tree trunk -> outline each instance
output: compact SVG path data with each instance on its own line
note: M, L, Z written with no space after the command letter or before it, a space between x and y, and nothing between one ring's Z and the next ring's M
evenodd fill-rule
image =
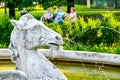
M91 3L90 5L90 0L87 0L87 8L91 8L90 7Z
M8 2L9 14L9 16L10 18L15 17L15 7L14 2Z
M118 8L117 1L118 0L115 0L115 8Z
M6 4L6 0L4 0L4 15L8 14L7 13Z
M70 7L74 7L74 0L67 0L67 13L70 13Z

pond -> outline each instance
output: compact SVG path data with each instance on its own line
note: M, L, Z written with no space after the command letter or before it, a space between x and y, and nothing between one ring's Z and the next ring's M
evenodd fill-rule
M67 76L68 80L120 80L120 68L118 67L114 67L113 65L113 67L97 64L91 64L81 63L77 63L71 62L73 63L67 62L53 61L54 64ZM10 70L15 68L15 65L10 61L0 61L0 71L3 70Z

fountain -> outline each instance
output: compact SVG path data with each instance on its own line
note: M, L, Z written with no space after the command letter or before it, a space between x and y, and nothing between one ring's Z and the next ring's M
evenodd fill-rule
M42 23L33 18L31 15L27 14L27 15L21 17L19 21L11 20L13 21L11 21L14 26L14 30L12 32L11 38L11 42L9 47L12 51L12 60L16 65L16 70L7 70L0 72L0 80L2 80L2 78L7 78L4 80L16 80L17 77L18 79L19 80L44 80L45 77L45 80L67 80L66 78L60 70L58 70L59 67L59 69L63 68L63 71L69 80L81 80L79 79L86 80L97 80L95 79L104 80L119 80L119 68L112 68L110 67L108 71L104 70L105 65L108 64L106 65L120 66L120 55L109 54L93 52L78 51L62 50L60 45L64 43L63 42L61 36L57 33L49 29ZM11 52L7 49L4 49L0 50L0 56L3 56L3 57L8 59L7 57L11 55ZM46 45L51 47L49 51L49 49L41 49L37 50L37 47L41 45ZM51 59L58 68L56 68L48 59L44 58L47 57ZM94 65L87 65L84 63L91 63ZM112 75L117 75L115 76L116 78L115 79L111 78L111 74L113 78L114 76ZM65 64L65 62L70 62L70 64ZM71 74L70 76L67 74L65 73L69 73ZM79 78L76 78L76 76L79 76ZM16 47L16 44L20 44L18 45ZM64 63L62 63L58 62L60 61ZM36 40L35 41L35 42L32 41ZM14 75L14 77L11 76ZM37 35L40 34L39 36ZM30 76L33 75L35 76ZM74 77L69 77L72 76ZM64 79L59 79L62 78ZM72 66L71 64L72 62ZM91 76L92 74L92 78Z
M35 80L67 80L67 79L58 68L51 63L48 59L41 54L38 55L37 52L37 47L43 45L51 46L51 48L52 50L54 46L54 48L59 50L61 44L63 44L63 41L61 35L56 32L53 31L45 26L42 22L35 19L32 15L28 14L24 15L17 21L15 20L11 20L11 22L14 27L14 28L11 34L10 44L9 47L13 53L11 57L12 61L16 64L16 70L7 70L0 72L0 80Z

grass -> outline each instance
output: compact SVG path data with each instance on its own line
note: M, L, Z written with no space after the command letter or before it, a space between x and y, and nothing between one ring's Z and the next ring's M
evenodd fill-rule
M106 8L90 8L90 9L86 7L88 6L84 5L80 5L76 4L75 7L76 10L79 11L117 11L115 10L119 11L120 9L116 9Z
M0 14L3 14L4 13L4 9L2 8L0 8Z
M40 18L44 13L44 11L30 11L29 13L33 15L36 19L40 20ZM21 12L20 11L16 11L16 19L19 19L21 15Z

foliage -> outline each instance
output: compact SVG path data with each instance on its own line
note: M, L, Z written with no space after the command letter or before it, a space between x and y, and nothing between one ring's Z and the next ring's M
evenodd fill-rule
M55 22L50 23L44 22L48 27L54 30L62 35L64 40L64 49L77 50L92 51L103 52L116 53L120 53L120 25L119 21L114 14L115 13L108 13L110 12L102 14L104 16L102 20L101 19L97 19L94 17L85 17L83 16L79 18L73 23L71 23L67 21L63 21L63 24L59 24ZM10 24L9 19L8 17L4 18L4 16L0 16L2 17L0 21L0 34L1 38L0 43L0 47L7 47L9 43L10 34L13 28L14 27ZM44 14L37 11L37 13L33 12L29 12L39 20L41 15ZM20 12L17 12L17 14L16 18L19 19L20 15ZM6 21L3 20L6 19Z
M59 6L67 4L67 0L41 0L43 8L46 9L48 7L55 6ZM39 0L39 2L40 2L40 1Z
M110 12L102 14L103 18L104 16L104 22L100 25L103 25L108 26L112 28L119 29L120 24L118 20L116 19L115 18L115 14L113 12Z
M120 37L120 31L119 26L120 28L119 21L120 20L115 19L115 17L113 13L108 13L110 12L103 14L102 15L104 16L102 20L93 18L92 17L84 19L86 18L82 17L79 17L81 18L77 20L73 23L71 23L67 21L63 21L63 24L60 24L60 25L56 23L48 23L50 24L45 23L46 25L59 33L63 35L64 41L65 42L64 47L66 49L82 50L95 51L107 52L116 53L120 53L120 47L119 45L120 41L119 43Z
M1 38L0 43L0 47L4 47L8 46L8 45L10 41L10 34L13 28L13 27L9 21L11 20L7 17L9 16L3 16L5 17L1 17L0 20L0 40ZM2 44L2 45L1 46L1 44Z
M79 11L83 10L84 11L89 10L86 5L77 5L76 3L75 8L78 12Z

